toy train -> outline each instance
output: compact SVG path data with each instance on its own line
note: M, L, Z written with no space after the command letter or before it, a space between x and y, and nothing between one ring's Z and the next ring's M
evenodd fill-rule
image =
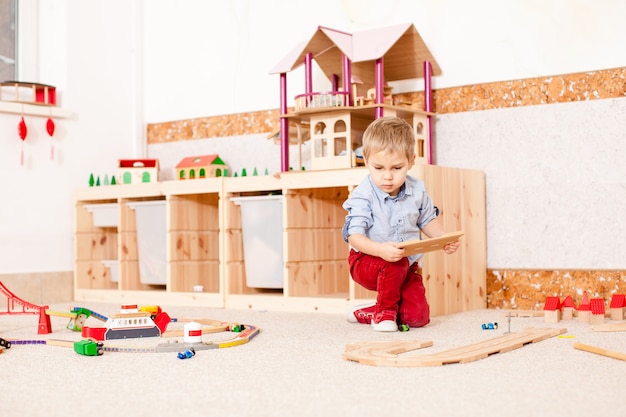
M74 342L74 351L80 355L89 356L101 356L104 351L103 345L104 346L102 342L96 342L92 340L88 339L84 339L80 341Z

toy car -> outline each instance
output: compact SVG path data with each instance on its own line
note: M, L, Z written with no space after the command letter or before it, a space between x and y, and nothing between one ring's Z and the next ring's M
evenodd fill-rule
M96 342L92 340L88 339L84 339L80 341L74 342L74 351L79 354L86 356L98 356L102 355L104 351L102 342Z
M177 356L178 356L179 359L188 359L194 356L195 356L196 353L194 348L192 347L187 350L183 352L179 352Z
M0 338L0 347L5 347L3 348L9 349L11 347L11 343L8 341L2 338Z

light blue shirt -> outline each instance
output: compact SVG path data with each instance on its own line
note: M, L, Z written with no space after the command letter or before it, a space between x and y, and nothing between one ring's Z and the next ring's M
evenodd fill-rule
M439 210L433 203L425 188L423 181L408 175L404 184L401 188L397 196L393 197L376 187L369 174L353 191L348 199L344 202L343 207L348 213L342 231L343 237L346 242L351 234L362 234L375 242L402 242L421 238L421 229L438 216ZM419 260L423 254L409 255L410 264Z

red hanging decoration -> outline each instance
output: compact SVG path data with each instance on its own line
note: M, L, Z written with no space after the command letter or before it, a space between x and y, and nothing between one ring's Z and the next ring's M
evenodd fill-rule
M55 125L52 119L50 118L47 119L46 127L48 134L52 137L54 133L55 127Z
M46 124L46 129L48 133L51 138L52 139L55 129L55 125L53 120L50 118L48 118ZM50 157L52 161L54 158L54 143L51 139L51 150Z
M25 123L24 117L22 116L18 126L18 132L20 137L22 141L24 141L27 135L27 127Z
M18 125L18 132L20 137L22 141L20 163L23 167L24 163L24 142L26 138L27 134L27 128L23 115Z

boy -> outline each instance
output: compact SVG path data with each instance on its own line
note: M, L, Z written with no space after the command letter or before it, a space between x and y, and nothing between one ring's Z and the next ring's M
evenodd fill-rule
M429 307L418 265L421 254L406 257L403 249L396 248L395 242L406 241L420 238L420 232L431 238L444 235L443 226L438 217L439 211L427 193L423 181L407 175L415 161L415 138L412 127L403 119L395 117L382 117L369 124L363 136L363 158L369 174L344 203L343 207L348 211L343 229L343 237L351 246L349 257L350 273L355 282L370 290L378 292L375 305L355 307L347 313L347 321L370 324L375 331L398 331L398 322L413 327L422 327L429 323ZM448 254L455 253L460 243L456 241L445 246L443 250Z

